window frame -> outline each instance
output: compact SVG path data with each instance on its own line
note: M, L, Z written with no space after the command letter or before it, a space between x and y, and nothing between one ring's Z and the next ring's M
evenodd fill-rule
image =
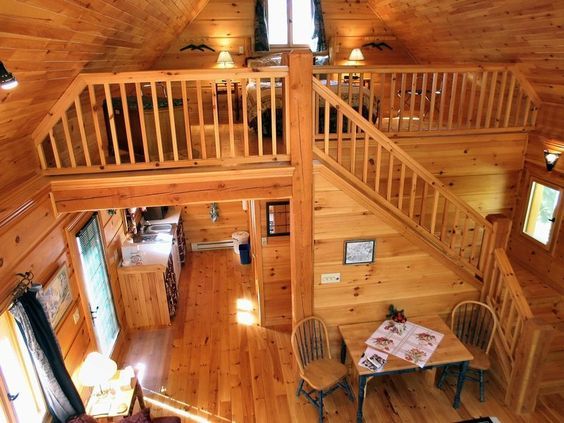
M563 202L564 188L559 186L552 182L532 174L528 175L526 188L519 224L519 234L525 239L542 249L550 253L553 253L556 243L556 239L555 234L558 234L560 230L562 219L562 206ZM524 228L530 206L531 195L534 183L542 185L560 192L553 217L555 220L552 225L551 231L549 237L548 242L544 244L525 232L525 228Z
M288 40L288 44L272 44L269 42L270 51L275 51L273 52L281 51L285 51L289 49L296 48L307 48L311 49L311 46L308 44L293 44L293 8L292 6L293 0L286 0L286 4L287 16L286 23ZM270 24L270 16L268 16L268 24ZM268 9L268 0L267 1L267 11Z

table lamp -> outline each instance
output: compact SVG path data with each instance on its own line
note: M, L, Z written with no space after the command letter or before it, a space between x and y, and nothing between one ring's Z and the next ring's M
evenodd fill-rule
M117 370L117 365L114 361L98 352L90 352L87 356L79 372L78 378L80 383L84 386L92 387L99 386L100 395L106 392L102 389L102 385L109 381L115 374Z
M231 55L228 51L220 51L217 61L218 64L222 67L227 68L225 67L230 67L234 65L234 61Z
M353 61L356 62L360 61L364 61L365 59L362 52L360 48L354 48L351 52L348 58L349 61Z

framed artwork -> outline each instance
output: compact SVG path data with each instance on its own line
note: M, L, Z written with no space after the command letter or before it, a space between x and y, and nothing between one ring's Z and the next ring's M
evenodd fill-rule
M60 267L52 278L45 284L43 288L38 294L38 299L43 305L49 320L53 328L55 328L65 313L73 302L73 297L70 288L67 265L65 264Z
M344 256L343 263L347 265L354 264L363 264L370 263L374 262L375 252L375 240L350 240L344 242Z

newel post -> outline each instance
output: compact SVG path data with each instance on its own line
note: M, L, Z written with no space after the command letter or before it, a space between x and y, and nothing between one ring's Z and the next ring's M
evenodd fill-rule
M506 405L518 414L526 414L534 411L540 386L541 373L544 362L554 335L554 328L537 319L533 318L528 320L524 324L523 331L516 349L515 358L506 392L505 401Z
M292 196L291 203L291 231L290 242L291 276L292 316L293 325L303 318L313 314L313 159L312 94L313 58L310 49L300 49L291 51L288 56L289 78L289 106L291 162L294 167Z
M484 302L488 284L490 284L495 262L494 250L498 248L506 249L507 247L512 225L512 222L509 218L502 214L491 214L486 216L486 218L492 225L493 229L491 237L488 240L486 247L486 263L484 268L483 277L484 287L481 294L481 300Z

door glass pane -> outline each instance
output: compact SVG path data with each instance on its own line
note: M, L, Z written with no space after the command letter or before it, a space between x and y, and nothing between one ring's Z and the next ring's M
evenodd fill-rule
M83 268L86 288L89 305L93 314L93 320L96 337L102 354L109 355L113 348L119 329L112 296L109 282L109 278L105 260L103 245L96 213L91 219L77 235L78 244Z
M11 317L6 314L0 317L0 367L5 384L9 394L15 397L11 402L13 408L19 422L41 422L46 412L45 405L32 361L28 351L19 332L10 321ZM0 422L2 415L0 412Z
M287 5L286 0L268 0L268 30L269 44L274 45L288 45L288 29L287 24L288 20L287 11Z
M529 198L528 206L523 232L540 242L547 245L549 242L555 218L556 208L558 203L560 191L537 182L533 182Z
M292 0L292 30L293 44L298 45L305 45L309 46L312 42L313 30L313 23L311 7L311 1L297 0Z

